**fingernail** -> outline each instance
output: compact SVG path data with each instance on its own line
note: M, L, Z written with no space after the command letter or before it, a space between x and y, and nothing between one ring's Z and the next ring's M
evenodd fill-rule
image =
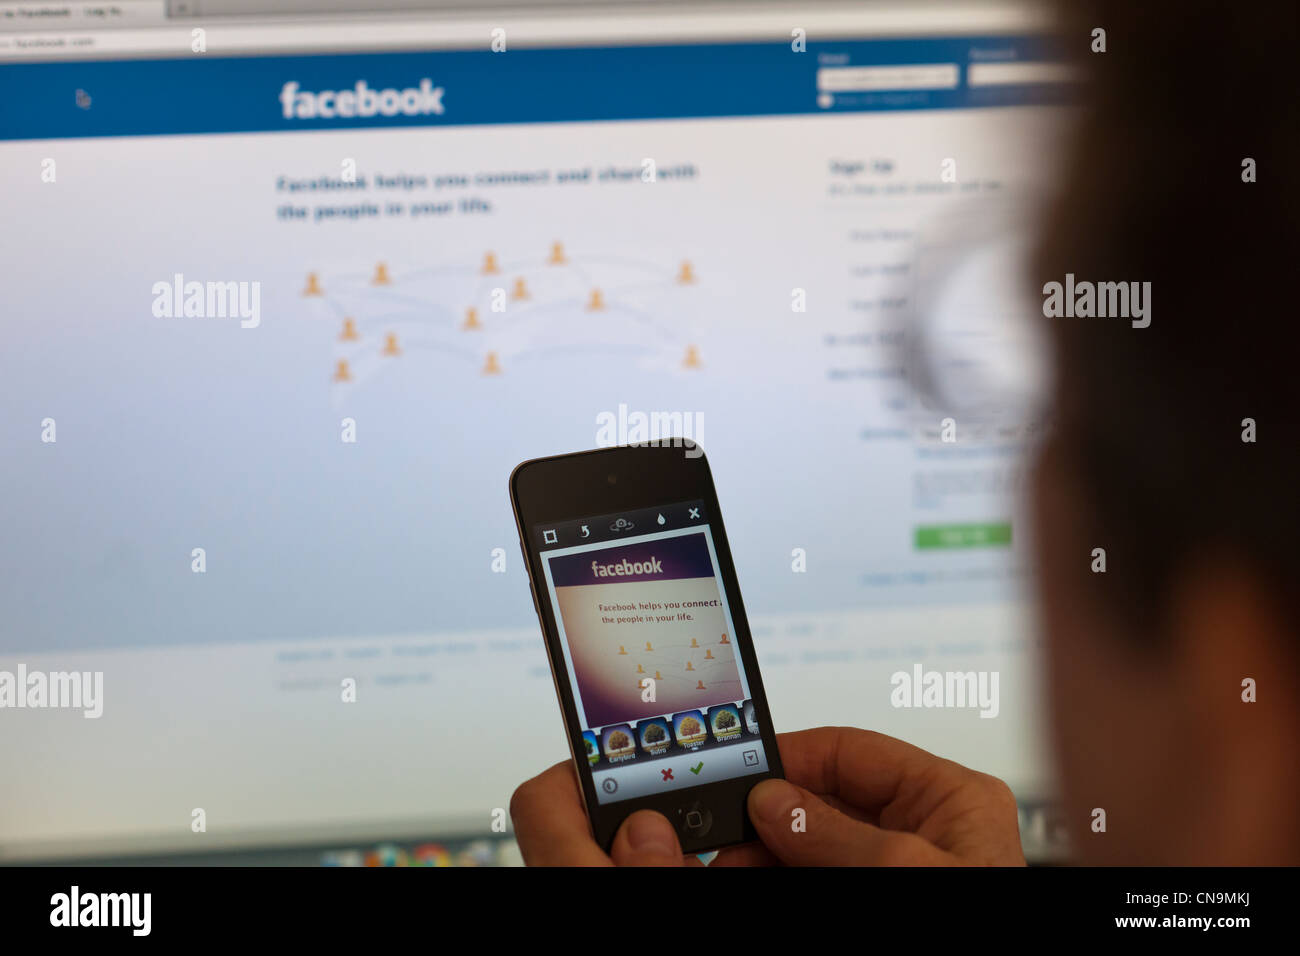
M748 807L752 819L771 824L783 822L788 818L789 810L798 802L799 790L785 780L769 779L758 784L750 793L748 800Z
M629 847L640 854L667 856L680 855L681 851L678 844L676 834L669 822L659 814L651 812L642 812L634 815L627 823L628 830L627 835Z

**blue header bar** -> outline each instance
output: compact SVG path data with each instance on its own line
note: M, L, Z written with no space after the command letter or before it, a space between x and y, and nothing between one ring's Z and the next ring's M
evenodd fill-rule
M1064 101L1068 92L1062 84L969 85L969 67L977 63L1054 62L1041 38L997 36L816 42L798 54L786 42L627 47L382 53L223 58L202 54L171 60L75 61L0 65L0 140L84 137L264 132L350 128L672 119L1003 106ZM910 66L952 67L900 78L865 76L849 68Z

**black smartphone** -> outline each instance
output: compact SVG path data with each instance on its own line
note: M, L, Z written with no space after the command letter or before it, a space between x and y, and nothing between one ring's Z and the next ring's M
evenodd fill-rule
M783 776L775 736L707 459L699 447L688 441L678 447L668 444L617 447L526 461L510 477L510 492L523 553L576 768L595 840L607 850L624 818L642 808L656 809L676 825L685 853L698 853L756 839L746 809L747 792L762 779Z

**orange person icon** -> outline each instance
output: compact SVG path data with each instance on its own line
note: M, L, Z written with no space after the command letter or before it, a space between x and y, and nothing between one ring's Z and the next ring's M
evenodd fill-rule
M495 254L489 251L485 253L482 274L496 274L500 271Z
M529 294L525 279L521 277L515 279L511 295L514 300L523 300L529 298Z
M501 371L496 352L488 352L483 369L483 374L487 375L494 374L500 374Z
M726 644L730 643L727 633L723 633L721 637L720 644Z
M549 264L556 265L564 264L567 262L562 243L558 241L552 243L550 255L548 261Z
M341 358L337 363L333 378L334 382L346 382L351 381L350 369L347 360Z
M620 646L619 653L619 655L627 655L627 652L624 646Z
M655 676L655 680L657 681L662 680L662 678L659 671L657 670L656 669Z
M682 363L685 368L699 368L701 364L697 347L694 345L688 345L685 356Z
M705 658L707 660L714 660L711 649L706 649L706 653Z
M351 318L345 318L342 332L338 338L342 341L354 341L360 338L355 326L355 321Z
M690 646L692 648L698 648L699 646L697 638L692 638Z
M685 671L692 671L694 670L692 662L688 660L686 666Z
M605 303L601 290L597 288L591 291L590 297L586 307L588 311L600 311L605 309Z
M683 261L677 277L677 281L682 284L686 284L693 283L696 278L690 261Z
M707 690L702 679L697 681L697 685L696 690Z
M385 262L381 262L376 265L375 273L372 279L372 284L377 285L387 285L391 282Z
M306 286L303 292L303 296L318 296L323 295L323 291L320 285L317 273L312 272L308 274Z
M647 652L652 652L653 648L651 642L647 641L645 648Z
M645 672L642 664L637 664L637 674L644 674Z
M470 330L481 328L481 323L479 322L477 309L473 307L469 307L466 313L466 317L461 329Z
M396 356L402 354L398 344L396 333L390 332L386 334L386 339L382 354L386 356Z

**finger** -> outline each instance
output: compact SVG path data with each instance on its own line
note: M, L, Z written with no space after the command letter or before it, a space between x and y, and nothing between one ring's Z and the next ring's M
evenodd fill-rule
M512 796L510 810L516 836L525 864L532 866L547 866L612 865L611 861L593 839L572 762L566 761L552 767L521 785Z
M861 811L868 820L878 820L879 812L897 801L917 802L898 829L911 829L932 809L928 802L940 800L970 773L959 765L892 737L860 729L843 727L826 727L778 735L778 744L786 776L789 781L816 794L830 795Z
M620 825L613 842L610 855L617 866L684 866L683 852L674 827L662 814L649 810L641 810L632 814Z
M748 806L751 819L765 846L782 862L791 865L845 866L914 864L941 865L947 861L943 853L915 835L883 830L869 823L851 819L806 790L781 779L768 779L759 784L749 793Z
M830 806L852 819L880 826L879 813L873 810L868 810L853 806L843 799L833 794L824 793L819 795L822 800Z
M780 865L781 861L769 850L760 843L753 843L745 845L725 848L710 862L709 868L730 867L752 867L775 866Z

